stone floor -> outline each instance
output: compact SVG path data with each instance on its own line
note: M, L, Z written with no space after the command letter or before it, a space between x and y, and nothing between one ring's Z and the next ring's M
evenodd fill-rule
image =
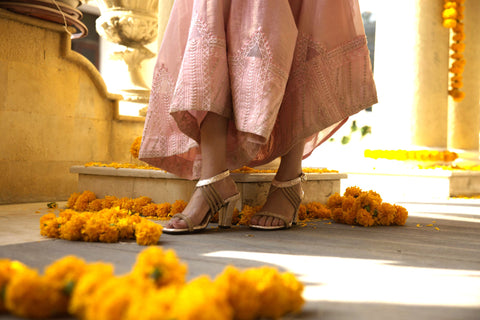
M449 200L441 203L400 203L408 209L410 214L406 225L402 227L357 227L320 221L282 231L272 232L255 231L245 227L236 227L229 230L218 230L213 224L206 233L180 236L163 234L158 245L174 249L182 260L189 265L189 279L202 274L217 275L226 265L233 264L238 267L250 267L268 264L296 273L306 286L304 294L307 301L301 314L288 316L284 319L456 319L480 319L480 200ZM0 205L0 258L17 259L30 266L40 269L66 254L75 254L90 262L100 260L113 263L118 274L128 272L133 265L136 255L144 248L132 242L113 244L74 242L41 238L39 234L38 221L41 215L47 212L46 203ZM0 319L15 319L5 315Z

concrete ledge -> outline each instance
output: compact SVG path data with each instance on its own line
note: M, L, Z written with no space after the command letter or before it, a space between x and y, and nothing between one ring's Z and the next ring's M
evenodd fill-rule
M136 198L142 196L149 196L155 203L172 202L179 199L188 201L195 187L196 181L187 180L166 172L158 170L134 169L103 167L94 167L74 166L70 168L70 172L78 175L78 191L90 190L96 194L99 198L111 195L118 197L125 197ZM264 204L274 173L231 173L241 194L242 203L238 206L249 205L254 206ZM307 181L303 185L305 193L304 203L315 201L325 203L330 195L336 192L340 192L340 180L347 178L347 174L335 173L306 173Z

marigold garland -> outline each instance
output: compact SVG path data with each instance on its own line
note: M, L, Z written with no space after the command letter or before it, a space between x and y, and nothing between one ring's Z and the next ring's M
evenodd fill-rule
M101 262L87 263L78 257L70 256L59 259L46 268L43 275L19 262L6 259L0 260L0 279L4 294L0 300L2 304L5 300L6 311L16 316L32 318L43 318L69 315L83 320L103 319L108 320L127 319L167 319L190 320L235 319L242 320L257 319L261 317L279 318L288 313L300 311L304 303L302 295L304 286L294 275L288 272L281 273L276 268L263 267L240 270L228 265L214 280L204 275L187 282L185 278L187 266L180 261L173 250L164 250L159 247L150 247L140 253L131 271L125 275L114 276L113 265Z
M130 152L132 156L136 159L138 159L139 155L139 151L141 146L142 138L141 136L135 139L130 148Z
M450 87L449 94L457 103L463 100L465 96L464 92L460 90L463 86L463 82L462 75L466 62L463 55L463 51L465 50L465 46L464 42L465 38L463 19L464 19L464 0L444 0L444 9L442 13L443 20L443 26L452 30L453 31L451 49L454 53L450 56L453 60L449 70L453 75L450 79Z
M423 162L427 161L432 162L452 162L458 158L458 154L457 153L445 150L444 151L426 150L417 150L413 151L403 150L372 150L368 149L364 151L364 157L368 158L379 159L383 159L405 161L419 161Z

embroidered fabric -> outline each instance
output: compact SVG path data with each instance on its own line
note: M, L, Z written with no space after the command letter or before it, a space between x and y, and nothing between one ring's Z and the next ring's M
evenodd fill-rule
M357 0L176 0L157 59L139 159L190 180L198 178L201 166L199 126L207 112L214 112L230 119L227 140L227 163L230 170L244 165L255 166L269 162L282 155L300 140L306 141L304 156L308 155L342 125L348 117L376 103L377 99L362 22Z

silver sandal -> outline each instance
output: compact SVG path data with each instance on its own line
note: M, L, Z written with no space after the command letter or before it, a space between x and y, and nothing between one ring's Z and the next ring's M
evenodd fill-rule
M240 193L237 192L236 194L225 199L223 199L212 184L216 182L224 179L230 176L229 170L227 170L213 177L207 179L199 180L195 189L200 188L205 201L206 201L209 206L209 210L202 221L199 225L194 225L190 217L180 213L175 214L172 218L177 218L185 221L187 225L187 228L163 228L163 232L170 234L192 233L204 230L208 225L211 219L216 212L219 212L219 227L226 228L230 228L234 209L237 202L240 198Z
M293 217L291 221L287 220L287 218L282 215L273 212L265 211L260 211L253 215L253 217L262 216L277 218L284 222L284 226L266 226L249 224L252 229L267 230L273 230L286 229L290 228L292 224L296 224L298 215L298 210L304 196L304 192L302 188L300 188L300 194L292 187L307 180L303 172L299 177L288 181L282 182L275 180L272 181L268 196L277 190L281 190L287 199L293 207L295 211Z

